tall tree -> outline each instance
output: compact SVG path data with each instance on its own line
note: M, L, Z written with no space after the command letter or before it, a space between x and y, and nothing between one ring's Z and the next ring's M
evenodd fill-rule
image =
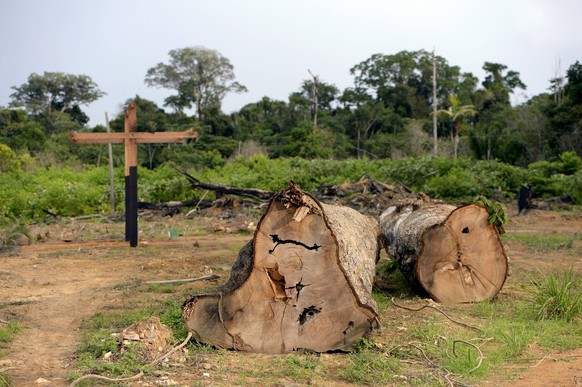
M454 150L454 158L457 159L459 137L459 133L463 120L467 117L471 117L475 115L476 111L473 105L462 105L460 100L457 96L453 95L449 97L449 108L437 110L436 114L447 118L451 122L452 132L452 138Z
M81 75L67 74L60 72L45 72L42 76L35 73L30 75L27 82L18 87L14 86L11 88L16 91L10 96L12 100L9 106L16 107L24 107L29 113L36 114L42 114L48 117L52 112L69 113L74 120L82 124L88 123L88 119L80 109L79 105L85 105L95 101L106 94L98 88L97 84L88 75Z
M502 64L489 62L485 62L483 69L487 74L482 84L484 88L492 93L492 99L490 99L489 104L504 107L510 106L510 94L513 93L516 88L526 89L526 85L521 80L518 72L512 70L506 71L508 67Z
M334 105L339 93L339 89L334 85L320 80L319 76L315 76L311 73L313 80L304 80L301 85L300 91L292 93L289 97L289 105L292 110L299 113L307 119L307 112L309 112L309 117L313 127L317 127L318 119L318 113L322 112L322 115L329 114L333 109Z
M552 106L546 110L546 114L549 118L552 131L549 140L555 156L566 151L573 151L582 156L582 64L577 61L569 67L566 73L567 82L563 91L563 97L559 102L555 100Z
M166 105L170 105L176 109L190 108L194 105L198 118L203 119L206 111L213 106L220 106L225 95L230 92L241 93L247 91L246 87L235 81L234 67L228 58L223 57L218 51L199 46L173 50L169 51L170 60L169 64L159 63L147 71L145 82L148 86L159 87L176 90L177 94L166 99Z

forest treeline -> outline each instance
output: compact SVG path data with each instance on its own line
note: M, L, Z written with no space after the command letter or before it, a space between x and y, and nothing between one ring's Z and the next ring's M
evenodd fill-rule
M548 90L516 106L511 105L511 96L527 87L521 80L518 72L501 63L484 62L483 67L485 78L481 79L448 62L445 58L423 50L373 55L352 67L353 85L343 91L314 72L306 71L306 78L285 101L265 97L229 114L222 112L221 102L228 93L245 93L248 87L236 81L234 66L217 51L199 46L170 50L168 62L155 64L143 75L146 86L168 88L172 92L161 107L141 95L119 103L123 108L110 120L110 131L123 131L125 109L132 100L137 106L137 130L148 132L195 130L200 134L197 140L178 145L140 144L138 158L143 170L154 170L168 164L198 171L216 169L225 170L236 160L253 156L253 160L321 160L334 160L342 167L355 160L379 165L415 158L449 165L460 170L467 166L488 165L489 173L501 175L503 168L520 168L524 171L539 170L580 178L579 160L582 153L582 65L578 62L571 64L563 75L558 69L548 81ZM0 171L5 172L63 169L98 168L107 164L107 145L73 145L68 138L69 132L106 132L104 125L88 126L88 117L81 109L106 94L89 76L54 72L31 74L24 84L12 86L10 106L0 108ZM497 188L508 185L508 190L517 190L516 184L531 184L537 177L525 174L516 183L497 183ZM114 145L114 164L122 167L124 154L122 146ZM455 183L462 185L471 180L468 175ZM328 180L333 180L337 169L332 167ZM533 187L541 193L549 187ZM453 195L440 193L444 198Z

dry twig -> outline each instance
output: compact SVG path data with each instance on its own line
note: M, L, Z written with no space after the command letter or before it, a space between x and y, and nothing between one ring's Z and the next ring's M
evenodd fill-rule
M170 284L174 283L191 282L207 280L211 280L220 278L220 276L216 274L212 274L204 276L194 278L182 279L172 280L168 280L152 281L144 282L144 284Z
M419 308L411 308L401 305L397 304L394 300L394 298L391 298L391 302L396 306L403 309L411 311L420 311L426 308L431 308L436 310L439 312L452 322L468 328L476 330L482 333L485 333L485 331L478 327L458 321L454 319L441 309L434 305L430 303L424 305Z

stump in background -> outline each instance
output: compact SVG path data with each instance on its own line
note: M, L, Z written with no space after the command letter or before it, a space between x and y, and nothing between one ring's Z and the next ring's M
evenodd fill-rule
M508 270L508 260L496 227L488 222L489 214L486 208L473 204L457 207L445 204L435 204L422 199L413 203L389 207L380 217L380 224L389 256L398 261L401 271L414 284L425 290L435 301L449 303L473 302L493 298L501 289L506 279Z
M291 182L289 189L274 196L258 225L253 239L242 248L234 265L228 282L215 293L191 298L184 303L183 312L187 328L197 340L219 347L253 352L282 353L303 350L322 352L337 350L350 350L354 342L378 326L376 305L371 295L379 249L379 225L375 219L365 216L350 208L322 204Z

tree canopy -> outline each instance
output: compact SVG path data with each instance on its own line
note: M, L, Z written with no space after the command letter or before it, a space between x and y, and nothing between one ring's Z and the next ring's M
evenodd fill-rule
M221 165L240 155L249 156L258 152L270 158L280 157L384 159L426 155L437 144L438 156L502 161L521 166L544 160L555 162L564 151L582 155L582 65L578 62L571 65L562 78L560 74L548 78L548 92L533 96L526 102L513 107L510 96L518 90L526 88L518 72L501 63L484 61L485 76L481 79L433 53L422 50L374 54L351 67L352 85L342 90L307 68L305 77L285 99L275 99L265 96L227 115L221 109L222 100L227 94L244 92L247 88L236 81L234 67L228 59L215 50L197 46L170 50L168 62L155 65L146 72L145 84L174 90L162 106L142 96L133 99L138 108L138 131L181 131L193 128L200 134L196 141L180 146L139 145L138 157L141 164L153 169L166 162L199 167ZM0 141L19 154L28 153L49 163L70 161L99 164L104 147L97 146L75 147L67 139L70 130L105 131L105 126L87 127L88 119L80 108L105 95L88 76L45 72L43 76L32 73L25 84L13 87L10 108L0 109ZM111 120L111 130L123 131L124 108ZM434 141L433 108L437 105L437 139ZM433 96L433 69L436 70L436 101ZM186 114L187 108L194 108L195 115ZM129 100L119 104L126 107Z
M246 87L235 81L234 68L230 61L217 51L200 46L169 50L170 59L169 64L159 63L147 71L145 82L148 86L161 87L175 90L177 94L166 99L166 105L181 111L185 108L195 107L198 118L202 119L206 111L213 106L220 106L223 99L228 92L242 93L247 91Z
M44 72L43 76L35 73L30 75L27 82L17 87L13 87L14 93L10 96L12 100L9 106L16 107L22 107L32 114L43 114L47 115L54 111L61 112L68 112L73 116L80 117L83 124L88 121L80 109L78 105L85 105L94 102L105 94L89 76L85 75L80 75L68 74L60 72Z

